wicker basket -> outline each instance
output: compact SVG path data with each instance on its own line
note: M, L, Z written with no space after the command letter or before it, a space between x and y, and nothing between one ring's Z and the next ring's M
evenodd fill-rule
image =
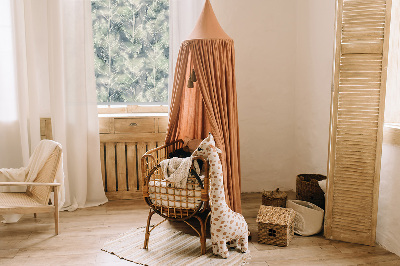
M290 209L282 208L278 207L268 206L261 205L258 214L257 218L258 228L258 242L260 243L273 245L285 247L288 246L293 237L294 233L294 221L296 214L294 210Z
M264 193L262 195L262 205L280 207L284 208L286 207L287 195L285 192L279 191L279 188L278 188L274 191L264 191Z
M314 204L323 209L325 209L325 198L323 190L322 190L317 182L326 179L326 176L318 174L301 174L297 175L296 182L296 199L299 200L310 202Z

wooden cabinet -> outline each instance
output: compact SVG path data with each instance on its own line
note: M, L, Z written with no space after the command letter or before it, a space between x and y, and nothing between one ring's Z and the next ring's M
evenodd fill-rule
M99 117L99 133L102 134L107 134L114 133L113 124L113 118L105 117Z
M127 141L143 141L147 142L164 140L167 127L168 123L168 119L167 115L163 116L155 116L135 117L131 116L121 117L113 117L108 115L106 116L99 117L99 130L100 134L101 142L106 142L115 141L117 142L122 140Z
M142 155L148 151L164 144L168 122L167 114L154 116L132 115L114 115L105 114L99 116L100 149L101 169L104 188L107 196L109 200L142 198L140 174L142 170L141 161ZM41 118L40 123L41 139L52 139L51 118Z
M168 120L167 113L165 116L157 115L159 116L126 115L122 116L118 115L106 115L99 117L100 146L101 152L101 167L104 186L108 200L141 198L141 183L140 179L141 167L141 157L147 151L164 144Z
M158 132L161 133L166 133L167 131L168 123L168 119L162 118L157 118L158 122Z
M156 127L155 126L157 118L149 117L145 117L147 118L115 118L114 121L114 127L115 133L154 133L158 132Z

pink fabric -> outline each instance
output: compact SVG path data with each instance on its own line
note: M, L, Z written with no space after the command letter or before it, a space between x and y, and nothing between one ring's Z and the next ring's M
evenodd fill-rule
M226 200L229 207L236 212L241 212L241 192L239 136L235 74L235 56L233 39L196 39L183 42L181 46L176 65L170 110L169 126L166 138L166 144L178 139L190 138L195 139L204 139L210 131L215 139L217 147L222 150L221 160L223 169ZM195 69L197 80L194 84L194 88L187 88L187 83L191 70Z

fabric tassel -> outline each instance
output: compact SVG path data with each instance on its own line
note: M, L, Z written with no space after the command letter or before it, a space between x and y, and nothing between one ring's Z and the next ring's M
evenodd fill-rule
M195 71L193 68L191 75L191 80L194 82L198 81L197 80L196 73L195 75Z
M190 88L194 88L194 85L192 80L190 76L189 79L187 83L187 87Z

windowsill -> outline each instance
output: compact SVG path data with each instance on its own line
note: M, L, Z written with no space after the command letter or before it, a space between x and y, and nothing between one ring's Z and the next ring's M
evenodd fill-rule
M98 116L101 117L159 117L163 117L168 116L169 105L156 105L158 104L153 105L149 104L147 105L98 105Z
M387 128L389 128L400 129L400 123L384 123L384 127Z
M383 143L385 144L389 144L393 145L400 146L400 123L386 123L384 124L383 133Z
M116 113L114 114L99 114L98 117L108 117L121 118L138 117L164 117L168 116L168 113Z

